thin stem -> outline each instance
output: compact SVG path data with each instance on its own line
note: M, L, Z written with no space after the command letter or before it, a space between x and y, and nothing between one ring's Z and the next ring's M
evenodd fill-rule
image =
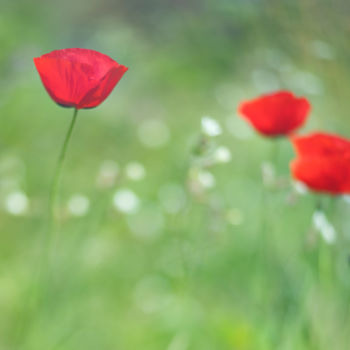
M325 239L320 239L318 247L318 263L317 267L318 269L318 276L320 283L322 283L324 288L328 288L332 285L333 275L333 265L332 250L330 244L325 241ZM324 202L320 196L318 195L316 203L315 211L320 211L326 215L326 208ZM335 201L331 200L330 205L328 202L328 210L327 214L328 218L332 218L334 214L334 202Z
M264 173L264 169L262 169L262 185L260 201L260 222L258 235L256 245L255 255L256 273L257 275L256 280L259 290L265 284L270 282L269 277L272 273L274 256L275 253L273 245L271 243L273 239L272 234L276 228L273 224L272 217L271 198L276 187L276 182L275 173L277 173L279 150L280 146L278 140L271 140L271 143L267 160L269 164L273 167L274 174ZM259 302L261 309L263 313L267 312L269 305L268 295L264 289L260 291Z
M46 286L49 282L49 276L50 266L49 262L51 247L51 243L54 232L55 212L55 206L58 190L59 181L67 149L77 117L78 110L75 109L68 129L64 141L57 163L51 188L49 202L49 209L48 226L44 234L41 260L39 261L37 282L24 298L26 302L24 307L25 311L24 315L21 320L16 331L16 336L15 340L16 346L22 342L23 342L28 330L32 318L37 308L42 301ZM33 304L31 300L33 297L36 299Z
M67 131L64 141L57 163L52 184L50 192L49 205L49 228L48 233L46 239L46 247L48 248L50 243L53 232L55 219L55 204L57 199L58 189L59 182L65 157L68 146L77 117L78 110L74 108L73 118L72 116L71 122Z

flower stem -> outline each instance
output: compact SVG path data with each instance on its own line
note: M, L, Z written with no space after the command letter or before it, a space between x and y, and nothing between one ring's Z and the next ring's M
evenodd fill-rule
M41 258L38 262L37 281L27 293L28 294L24 297L25 303L23 315L19 322L16 330L15 343L17 349L19 344L23 343L33 318L37 311L37 309L41 303L50 279L49 273L50 269L50 256L52 240L54 234L55 222L55 206L58 190L59 181L67 149L77 117L78 110L75 109L68 129L64 141L57 163L51 188L50 193L49 202L48 225L44 233L42 244L43 245ZM34 297L34 303L32 300Z
M64 142L60 152L56 167L52 184L50 192L49 205L49 215L48 232L46 236L46 242L45 246L49 250L55 224L55 206L57 198L58 192L58 188L60 177L62 170L65 157L69 142L70 141L73 129L76 122L78 110L74 109L73 117L72 118L64 140Z

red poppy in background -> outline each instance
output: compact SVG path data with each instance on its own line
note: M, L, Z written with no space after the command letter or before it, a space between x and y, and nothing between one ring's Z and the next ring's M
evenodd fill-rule
M262 134L269 137L288 135L303 125L310 111L311 106L307 99L303 97L297 97L292 93L288 91L279 91L269 94L263 95L255 99L247 101L243 101L239 106L238 110L242 117L248 120L257 131Z
M33 59L43 84L48 93L55 102L65 107L73 107L77 109L90 108L96 107L106 99L128 68L118 63L106 55L93 50L77 48L57 50Z
M290 165L293 177L307 185L311 190L335 194L350 194L350 141L339 136L325 133L315 133L305 136L295 136L290 139L298 157L292 161Z

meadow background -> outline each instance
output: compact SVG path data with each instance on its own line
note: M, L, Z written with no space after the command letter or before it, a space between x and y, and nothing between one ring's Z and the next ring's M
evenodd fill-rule
M350 79L350 3L345 0L176 0L172 1L150 0L103 0L49 1L1 0L0 35L0 350L139 350L321 350L350 348L349 308L350 304L349 231L350 204L343 198L322 198L326 214L337 230L337 239L334 245L327 245L312 224L316 196L298 193L290 178L288 164L294 155L288 140L270 141L255 134L236 114L238 102L261 93L283 88L307 97L314 107L304 131L318 129L349 135ZM57 235L52 280L45 288L45 296L38 306L33 301L33 288L39 281L37 276L47 215L48 193L56 160L73 111L53 104L41 83L31 59L52 50L69 47L86 47L106 54L130 68L109 98L98 108L80 112L68 153L60 186L60 229ZM211 116L221 125L222 133L215 137L206 137L201 129L202 116Z

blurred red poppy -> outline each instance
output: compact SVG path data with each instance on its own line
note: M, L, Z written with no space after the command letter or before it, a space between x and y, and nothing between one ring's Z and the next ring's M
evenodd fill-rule
M297 97L292 93L288 91L279 91L269 94L263 95L255 99L247 101L243 101L239 106L238 110L242 117L248 120L257 131L262 134L269 137L288 135L303 125L311 108L310 104L306 98L302 97Z
M33 59L43 84L48 93L55 102L65 107L73 107L77 109L90 108L96 107L106 99L128 68L118 63L106 55L93 50L76 48L57 50Z
M335 194L350 194L350 141L339 136L325 133L315 133L307 136L295 136L290 138L298 157L292 161L290 165L293 177L307 185L311 190Z

